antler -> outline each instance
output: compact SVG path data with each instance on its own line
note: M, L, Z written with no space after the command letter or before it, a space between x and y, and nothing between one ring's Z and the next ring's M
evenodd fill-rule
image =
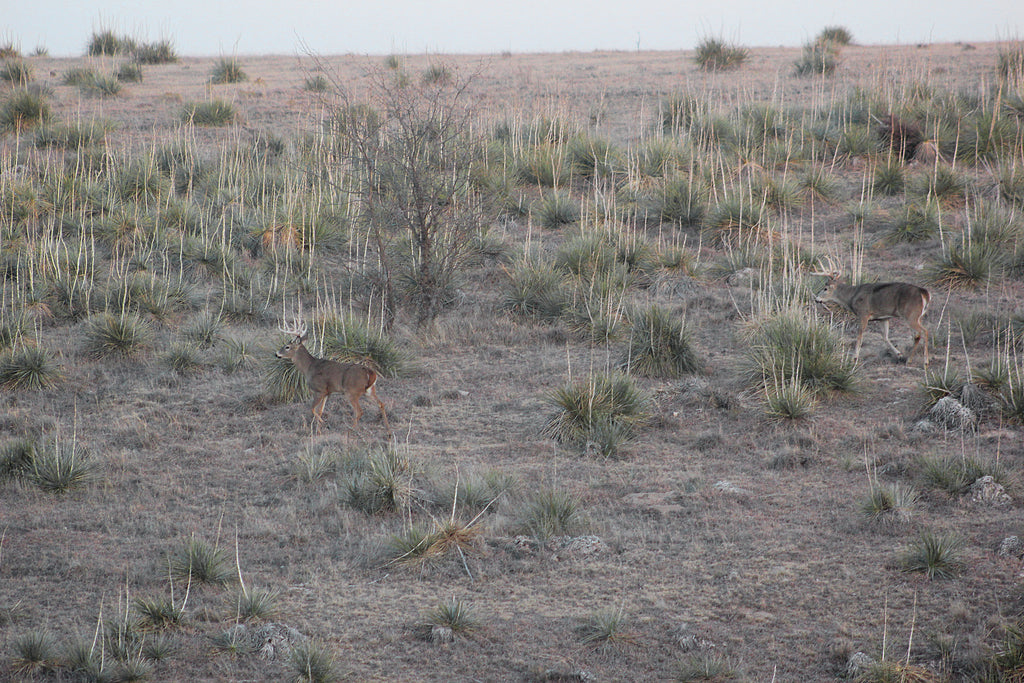
M298 318L295 318L289 326L279 326L280 331L286 334L301 338L306 334L307 329L307 325Z
M307 329L307 325L303 322L302 308L300 306L298 315L293 318L290 325L286 324L279 325L279 330L287 334L300 338L305 336ZM287 314L285 309L283 312L283 317Z
M827 270L815 271L811 271L811 275L818 275L833 278L837 278L842 274L842 270L835 259L830 255L826 255L825 258Z

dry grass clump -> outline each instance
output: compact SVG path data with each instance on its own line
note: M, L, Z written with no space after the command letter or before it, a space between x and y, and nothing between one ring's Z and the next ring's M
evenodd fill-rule
M542 429L542 433L561 442L586 443L600 428L617 427L629 432L643 425L648 418L650 398L630 377L617 373L594 373L584 381L570 383L552 392L545 400L557 410Z
M0 103L0 131L15 132L26 130L48 122L52 117L51 105L44 93L27 88L20 88L8 93Z
M702 364L694 346L693 333L687 329L683 320L675 317L659 306L652 306L637 312L633 315L628 350L619 365L624 371L641 376L677 378L701 370Z
M737 69L744 64L749 55L749 51L745 48L729 43L720 38L706 37L697 45L693 59L700 68L706 71L720 71Z
M813 392L852 391L857 385L857 365L854 359L845 352L843 340L834 328L800 310L789 309L769 316L757 324L750 334L750 349L746 355L747 370L746 375L749 383L758 386L784 385L795 380Z

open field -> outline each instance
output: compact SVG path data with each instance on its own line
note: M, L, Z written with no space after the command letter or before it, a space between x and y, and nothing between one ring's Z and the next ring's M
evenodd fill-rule
M833 681L856 651L876 660L913 671L919 680L1017 681L991 664L1008 627L1022 620L1022 549L998 552L1005 537L1023 536L1020 471L1024 463L1024 79L997 69L1008 45L845 46L835 75L794 76L800 48L755 49L738 69L706 73L684 52L465 56L239 56L244 82L211 84L216 57L142 66L143 78L112 95L65 83L76 68L112 75L123 57L25 58L50 110L51 122L4 132L0 141L0 679L9 680L126 680L131 665L155 681L270 681L297 676L288 656L268 658L224 637L235 624L287 624L332 657L340 681ZM453 263L437 298L425 297L422 254L396 211L404 191L379 179L370 191L355 180L359 130L377 115L422 101L455 112L456 142L473 155L463 183L439 202L438 262ZM301 309L311 327L310 351L342 357L339 329L348 324L395 352L377 385L396 435L391 442L371 400L356 431L342 395L329 397L322 433L310 429L309 400L279 390L295 376L273 354L288 338L277 328ZM853 318L813 304L826 255L859 280L900 280L929 287L930 369L890 358L874 322L855 364ZM623 368L642 399L642 419L562 440L549 437L553 392ZM787 315L839 343L842 380L817 380L756 363L766 328ZM633 363L643 312L656 306L683 327L697 368L643 373ZM960 542L948 578L909 570L904 558L923 536ZM891 113L921 129L923 154L904 163L878 140L878 123ZM436 607L455 600L472 610L479 627L446 643L426 625ZM43 457L72 451L91 477L66 491L44 490ZM226 576L204 583L180 558L192 539L222 551ZM39 387L19 386L7 370L25 349L40 350L53 374ZM977 409L963 429L919 422L946 393ZM233 108L226 126L183 122L183 109L213 101ZM554 279L554 290L527 302L513 290L530 266ZM392 506L368 504L367 485L385 464L394 468ZM141 337L113 350L100 330L105 316L136 325ZM53 653L36 667L22 657L25 635L44 632L55 640ZM275 596L273 613L241 615L239 574L246 590ZM983 473L994 477L1011 499L975 501L968 487ZM882 489L916 493L872 519L865 502ZM767 408L789 386L808 414L789 418ZM534 511L540 492L577 514L557 522ZM162 602L178 611L172 624L147 622L143 603ZM425 551L416 530L448 533L449 546ZM91 673L72 674L68 651L84 644ZM720 679L686 672L698 662L723 668ZM898 319L890 338L908 349L910 329Z

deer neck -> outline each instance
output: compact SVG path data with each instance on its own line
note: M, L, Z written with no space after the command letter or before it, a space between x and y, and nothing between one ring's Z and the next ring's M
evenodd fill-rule
M315 360L316 360L304 346L299 346L292 358L293 362L300 372L306 375L309 371Z

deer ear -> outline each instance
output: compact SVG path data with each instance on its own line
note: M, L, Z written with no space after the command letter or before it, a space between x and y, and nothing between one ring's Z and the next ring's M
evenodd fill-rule
M308 337L309 333L307 330L297 337L297 341L300 343L304 343L304 342Z

